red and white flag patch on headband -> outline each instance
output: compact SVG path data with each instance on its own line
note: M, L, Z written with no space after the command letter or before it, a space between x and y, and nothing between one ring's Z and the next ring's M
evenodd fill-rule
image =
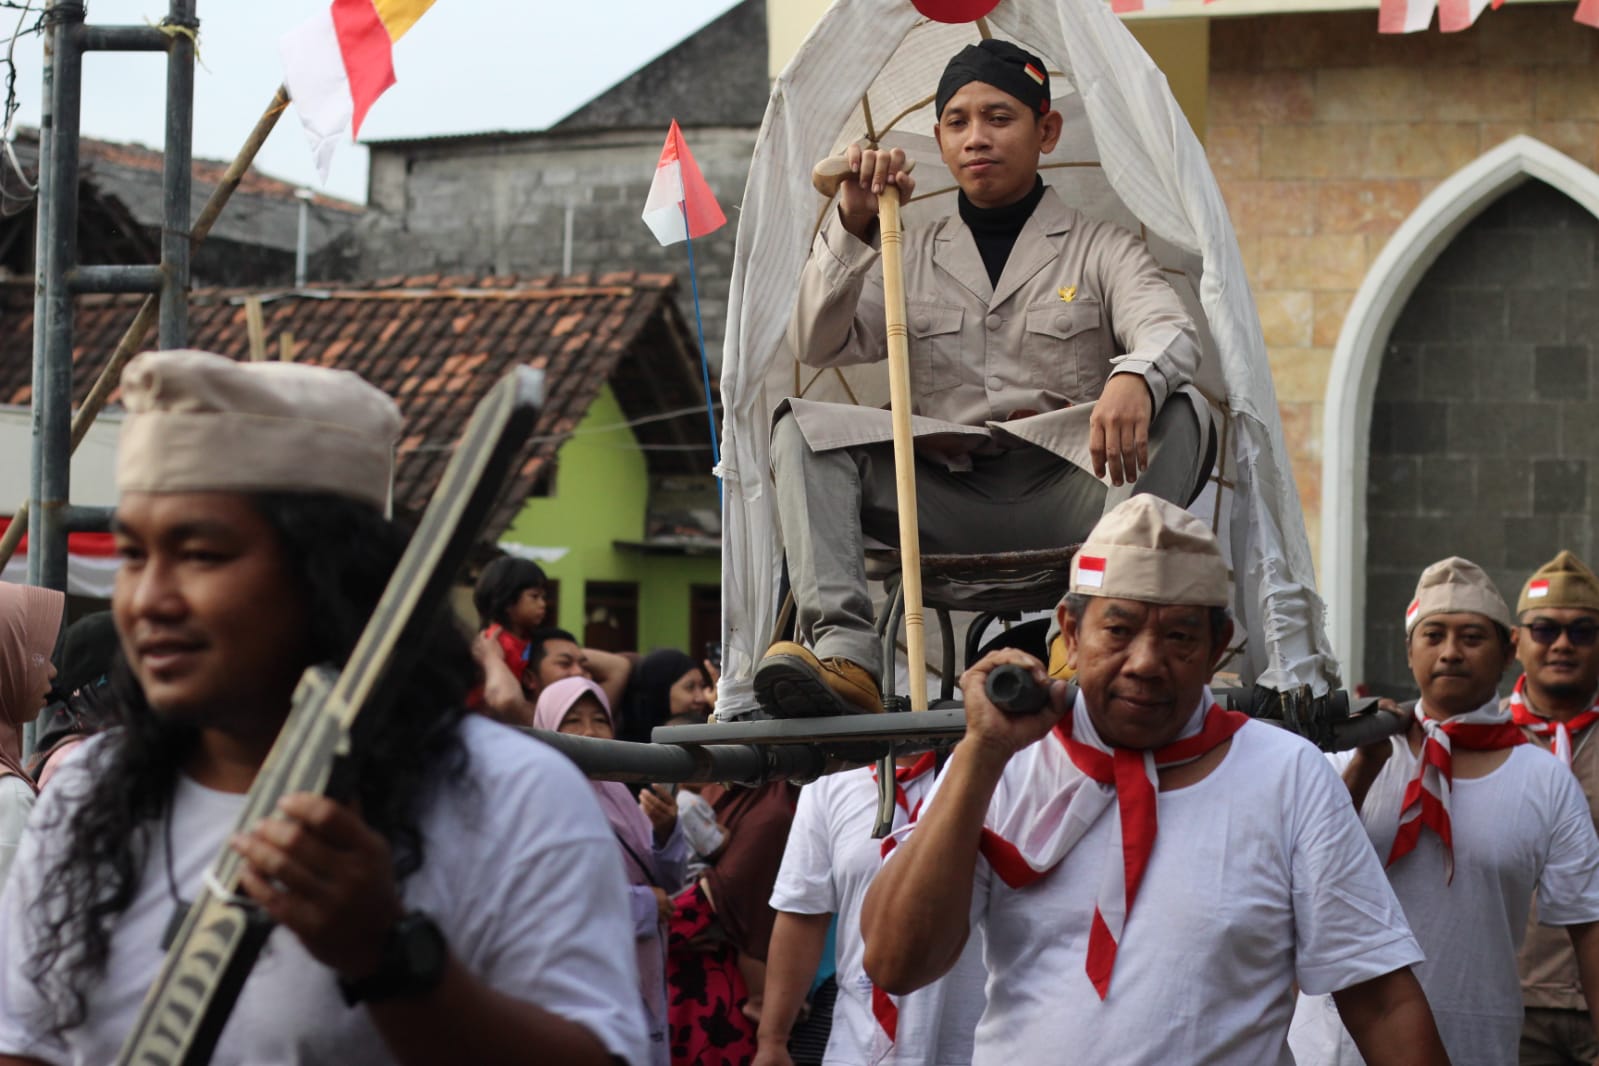
M1529 599L1533 599L1545 597L1549 594L1549 584L1548 580L1541 579L1530 582L1527 593Z
M1077 584L1083 587L1098 588L1103 586L1105 574L1106 562L1104 557L1079 556L1077 561L1078 567Z
M1407 627L1413 622L1419 612L1420 603L1419 598L1413 600L1406 609L1405 614L1405 623Z
M1030 63L1024 64L1024 72L1041 87L1045 81L1044 74L1037 68Z

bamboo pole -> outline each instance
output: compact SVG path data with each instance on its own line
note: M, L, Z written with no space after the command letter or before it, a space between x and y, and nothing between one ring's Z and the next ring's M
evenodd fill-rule
M878 196L879 219L895 472L903 603L911 706L913 711L927 711L926 650L913 434L912 429L907 317L905 304L900 197L898 187L889 184ZM841 182L850 178L851 171L846 157L834 156L817 163L812 174L812 186L829 198L835 195ZM911 172L915 161L906 160L905 173ZM893 663L884 666L892 672Z
M159 299L152 295L147 297L72 420L71 448L75 452L118 383L126 362L141 348L158 319ZM280 86L191 228L191 248L197 248L203 241L289 103L288 91ZM0 569L11 560L26 530L29 505L25 499L15 510L10 525L0 539Z
M246 323L249 359L253 362L266 361L266 345L263 308L261 298L257 295L252 295L245 298Z
M888 184L878 196L893 445L904 617L911 710L927 711L925 633L912 423L907 317L905 301L899 190ZM884 667L892 671L892 662Z

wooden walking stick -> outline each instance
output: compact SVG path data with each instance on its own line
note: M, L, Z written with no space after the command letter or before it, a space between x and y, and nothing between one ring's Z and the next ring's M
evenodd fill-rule
M878 197L878 202L892 423L904 615L911 707L914 712L928 709L925 638L911 406L907 317L905 303L899 189L888 183ZM847 159L839 155L816 164L812 177L814 187L830 199L851 172ZM909 173L915 162L907 158L903 173ZM884 664L892 672L893 663Z

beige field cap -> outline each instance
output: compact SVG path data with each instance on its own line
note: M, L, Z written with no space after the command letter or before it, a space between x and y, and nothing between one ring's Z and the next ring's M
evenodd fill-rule
M1487 574L1473 562L1460 557L1450 557L1428 566L1422 573L1412 601L1406 610L1405 623L1407 637L1422 620L1433 614L1470 612L1482 615L1508 629L1512 626L1509 610L1504 600Z
M1169 502L1150 495L1136 495L1104 514L1076 555L1071 566L1071 592L1091 596L1128 599L1160 604L1227 606L1232 602L1229 571L1215 536L1204 522Z
M117 478L119 492L259 491L323 492L352 497L384 510L389 498L394 448L402 421L392 399L351 372L282 362L241 363L219 355L193 350L145 352L129 362L122 376L122 398L128 413L120 435Z
M1556 557L1533 574L1522 589L1517 607L1517 614L1536 608L1579 608L1599 612L1599 578L1571 551L1561 550Z

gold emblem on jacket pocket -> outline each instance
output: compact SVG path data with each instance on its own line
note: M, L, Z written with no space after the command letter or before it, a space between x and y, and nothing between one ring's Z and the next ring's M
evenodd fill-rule
M1066 286L1058 289L1058 295L1063 302L1073 302L1077 294L1077 286Z

